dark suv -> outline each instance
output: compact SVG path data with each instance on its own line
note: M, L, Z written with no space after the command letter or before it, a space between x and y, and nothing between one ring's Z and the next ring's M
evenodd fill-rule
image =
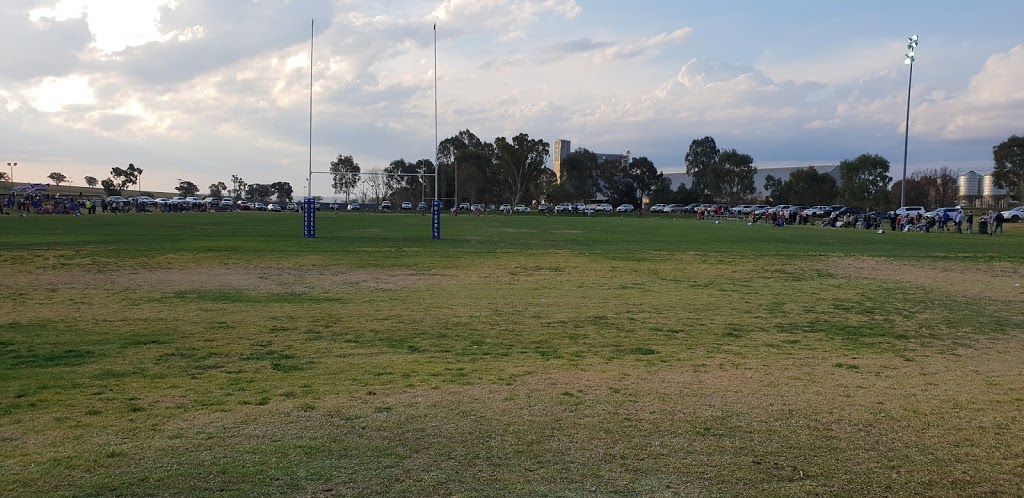
M837 217L842 217L848 215L846 214L853 215L861 215L865 211L861 208L855 207L845 207L833 212Z

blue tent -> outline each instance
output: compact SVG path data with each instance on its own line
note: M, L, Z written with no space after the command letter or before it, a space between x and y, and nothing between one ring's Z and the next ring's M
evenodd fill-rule
M34 184L30 183L15 188L11 190L11 193L27 193L39 191L45 191L49 189L50 184Z

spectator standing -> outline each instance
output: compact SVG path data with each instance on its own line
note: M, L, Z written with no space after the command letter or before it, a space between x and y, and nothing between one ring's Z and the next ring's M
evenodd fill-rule
M962 234L962 226L964 218L962 211L957 211L954 218L955 233Z
M994 217L994 224L991 230L990 234L994 234L998 230L1000 234L1003 234L1003 224L1005 220L1004 216L1003 216L1002 212L997 212Z
M974 218L973 211L970 211L966 219L967 229L967 233L969 234L973 234L973 230Z

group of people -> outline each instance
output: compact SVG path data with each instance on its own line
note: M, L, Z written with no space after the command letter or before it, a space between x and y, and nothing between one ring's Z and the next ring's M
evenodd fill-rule
M859 228L871 230L877 230L881 228L882 220L877 214L870 214L847 213L841 216L838 213L834 212L820 224L824 227L849 228Z
M893 232L897 230L905 232L915 231L929 233L933 228L937 231L942 231L960 234L965 233L970 234L974 233L975 216L972 210L965 214L959 210L952 215L945 211L938 217L927 216L920 214L890 215L890 227ZM985 234L1003 233L1003 226L1005 219L1001 212L991 210L986 214L982 214L979 221L979 232Z

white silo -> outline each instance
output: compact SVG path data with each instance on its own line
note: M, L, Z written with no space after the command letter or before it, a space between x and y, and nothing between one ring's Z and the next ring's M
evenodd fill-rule
M959 176L958 184L959 190L959 197L967 199L971 199L983 196L983 176L973 171L969 171Z
M996 185L995 180L992 174L984 175L983 188L983 195L987 198L996 198L1006 196L1009 191L1005 188L998 188Z

